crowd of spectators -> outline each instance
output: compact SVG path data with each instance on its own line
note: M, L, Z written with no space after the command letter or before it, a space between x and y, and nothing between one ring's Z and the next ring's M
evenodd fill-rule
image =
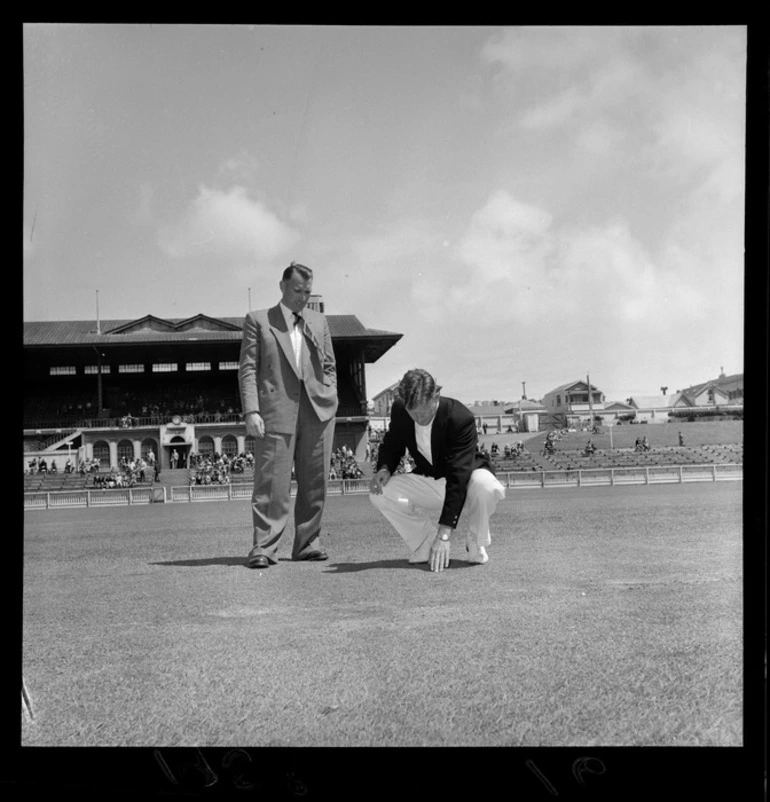
M505 460L517 459L529 453L520 440L513 444L505 443L501 454ZM500 448L498 442L493 442L489 448L484 442L480 445L479 450L482 454L494 461L500 459Z
M188 460L189 480L189 485L229 484L231 480L231 473L241 473L253 468L254 460L252 452L242 453L232 457L215 451L211 456L191 453Z
M50 465L44 457L34 457L28 461L28 466L24 473L31 475L40 474L58 474L59 468L56 459L52 459ZM63 473L67 474L71 474L75 472L75 466L71 458L68 458L63 467Z
M232 416L240 415L240 407L235 397L216 398L200 393L191 400L186 397L171 396L147 401L142 393L125 392L118 395L100 415L96 402L89 398L79 398L61 403L40 401L36 404L30 400L27 411L31 419L52 418L59 422L84 425L86 420L108 417L124 429L142 425L161 425L177 414L187 423L205 423L232 420Z
M356 479L363 478L364 474L357 462L351 449L343 445L334 451L330 463L329 480L343 479Z

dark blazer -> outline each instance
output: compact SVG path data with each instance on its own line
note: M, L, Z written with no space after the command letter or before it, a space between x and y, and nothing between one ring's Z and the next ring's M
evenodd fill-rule
M478 440L474 415L460 401L446 397L440 397L438 410L433 423L431 438L432 466L417 449L414 420L407 413L402 401L396 400L392 406L390 425L378 449L377 470L385 466L393 475L407 448L415 463L414 473L435 478L446 478L445 502L438 523L456 528L467 494L467 487L472 471L477 468L484 468L494 473L488 458L478 451Z

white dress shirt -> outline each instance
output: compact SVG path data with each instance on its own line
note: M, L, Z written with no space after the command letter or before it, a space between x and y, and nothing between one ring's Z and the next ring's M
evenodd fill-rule
M294 313L280 301L279 303L285 318L293 347L296 365L300 369L301 354L303 336L300 326L296 324Z
M429 463L433 464L432 458L431 439L432 427L435 420L435 415L433 419L429 424L423 426L415 423L415 432L417 447L420 452L426 459Z

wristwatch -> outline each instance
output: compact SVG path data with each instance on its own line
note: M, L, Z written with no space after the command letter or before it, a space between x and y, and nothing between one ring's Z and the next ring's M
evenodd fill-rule
M438 539L443 542L448 542L450 539L450 533L448 532L443 532L439 537Z

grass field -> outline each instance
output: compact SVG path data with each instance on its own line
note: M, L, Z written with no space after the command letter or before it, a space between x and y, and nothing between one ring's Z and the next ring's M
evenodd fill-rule
M727 483L511 492L497 507L489 565L472 567L462 559L461 539L454 540L452 567L439 575L407 563L404 545L364 496L330 497L325 517L327 563L291 563L286 541L278 565L257 573L242 566L250 544L249 503L230 502L31 512L24 517L23 671L36 716L22 723L22 745L115 746L589 746L736 746L742 744L742 482Z

